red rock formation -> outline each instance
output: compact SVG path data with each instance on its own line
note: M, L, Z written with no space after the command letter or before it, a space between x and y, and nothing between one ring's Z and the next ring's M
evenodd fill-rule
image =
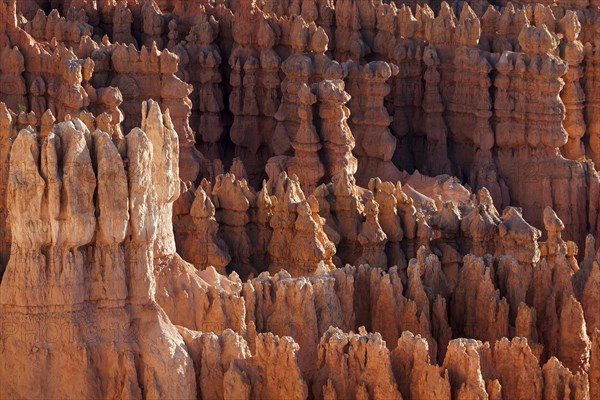
M129 8L126 0L120 0L116 3L112 19L113 31L113 42L127 44L135 44L136 41L132 34L131 30L133 21L133 15Z
M62 397L162 396L168 393L183 397L196 396L192 365L183 342L168 318L155 302L154 247L159 253L166 238L157 224L165 199L156 195L169 190L168 183L154 172L153 163L162 164L177 154L172 146L154 154L152 141L169 139L168 129L159 139L149 136L137 127L127 135L128 159L127 169L107 133L98 130L92 134L78 118L56 125L53 132L39 140L32 128L21 130L13 142L6 201L11 222L13 252L3 279L0 296L3 323L33 330L34 337L28 339L20 328L5 340L9 363L3 363L1 372L4 393L9 396ZM149 114L145 124L151 130L163 125L158 112ZM70 382L78 382L77 389L61 383L66 364L75 366L69 376ZM151 348L159 336L172 350ZM26 369L34 372L33 364L43 367L34 373L23 376L14 372ZM56 336L44 336L48 326L55 326ZM173 367L170 374L160 370L165 362ZM27 355L18 349L31 348ZM95 206L103 211L95 215Z
M360 8L361 2L354 0L341 0L336 3L335 8L335 21L336 25L335 34L335 51L336 59L343 61L350 60L361 61L370 52L370 48L363 39L361 28Z
M586 332L586 328L580 303L571 296L568 297L564 296L560 316L559 340L558 357L570 370L576 372L580 370L584 371L588 369L589 359L590 343Z
M353 156L352 151L355 146L355 139L351 132L347 121L349 115L349 111L346 105L350 98L348 94L344 89L344 82L340 80L326 81L321 82L318 87L319 111L319 116L321 119L320 134L323 144L323 160L325 168L325 178L330 179L339 173L343 170L349 175L354 175L357 170L357 159Z
M585 133L585 127L583 111L585 96L583 89L580 84L582 73L580 65L583 61L584 57L584 50L583 45L578 39L581 29L581 25L574 11L568 11L560 22L560 26L561 30L567 42L561 44L561 56L569 65L569 69L564 77L565 85L561 93L561 98L565 104L566 114L563 124L570 138L564 148L566 158L576 159L585 154L584 148L580 141Z
M526 339L519 338L515 338L511 341L505 338L496 342L493 351L494 364L495 373L498 379L502 389L502 396L506 398L515 399L525 399L542 398L543 380L542 373L538 360L531 351Z
M599 348L600 340L600 330L596 330L592 337L592 346L590 362L589 381L589 388L590 398L593 398L600 394L600 352Z
M397 347L392 351L391 355L393 371L403 398L425 399L431 396L441 399L451 399L451 392L448 371L435 365L431 365L429 360L428 353L427 342L419 336L415 336L406 330L398 341Z
M135 123L141 115L133 107L141 101L150 98L156 98L162 108L168 108L173 121L173 125L178 134L180 146L180 162L182 166L182 179L187 180L195 180L198 175L200 157L194 147L195 140L193 132L189 125L189 118L191 110L191 103L188 96L191 92L191 86L175 76L178 68L178 57L167 50L160 52L156 46L150 47L143 47L139 52L131 46L115 44L111 54L111 58L116 75L111 84L119 88L123 94L123 103L122 108L127 116L125 127Z
M192 221L186 221L190 226L183 229L185 233L185 236L178 238L179 245L178 250L179 254L185 259L201 270L205 269L211 265L220 273L225 273L225 268L231 260L228 248L224 241L218 236L219 225L215 218L215 208L211 200L202 187L200 187L195 191L193 201L189 208L189 219ZM182 229L180 228L177 233L181 233Z
M212 190L212 197L217 209L216 214L216 218L219 223L219 232L231 252L231 258L232 267L240 273L245 276L254 270L249 262L250 254L250 244L247 229L247 225L249 221L248 211L254 204L256 195L248 186L246 180L239 180L232 174L219 175Z
M495 289L492 279L491 266L485 265L484 259L467 256L460 272L457 285L455 289L452 303L453 317L452 323L453 329L458 335L478 339L492 341L508 336L508 325L509 309L506 299L500 299L500 292ZM465 314L458 310L470 309L474 311Z
M234 332L226 329L220 336L210 333L202 333L179 328L199 372L197 378L200 394L204 397L245 399L275 396L280 396L292 399L304 399L308 394L308 389L297 366L295 355L299 346L288 337L280 338L271 334L259 334L255 342L256 350L252 355L245 340ZM281 373L282 369L274 368L275 363L280 365L285 364L285 374Z
M598 230L600 181L594 165L598 154L596 25L600 19L597 1L542 1L403 2L306 0L189 2L184 0L20 1L0 1L0 190L0 379L3 398L415 398L537 398L586 399L600 396L597 304L600 281L595 239Z
M275 127L274 115L279 105L278 91L280 84L278 75L273 71L278 71L281 63L279 56L273 50L279 39L280 27L267 18L253 0L240 3L240 10L235 15L232 22L232 33L234 42L229 59L231 70L229 81L232 88L229 98L229 108L234 117L230 132L231 141L236 145L236 156L240 157L248 169L250 183L256 186L262 180L264 166L269 156L267 146L269 138ZM250 134L258 131L266 132L260 135Z
M369 63L363 67L352 63L348 78L349 83L347 90L351 97L348 107L350 111L349 125L356 139L356 145L354 152L358 159L357 182L364 187L372 176L377 176L384 180L399 181L400 173L391 161L396 147L396 140L388 129L391 120L383 104L383 98L390 93L390 86L385 82L398 73L398 67L393 64L378 61Z
M316 377L313 386L313 394L319 398L370 398L401 399L402 397L396 385L391 366L390 354L379 334L369 334L362 328L358 334L351 332L345 335L340 329L330 328L323 336L319 345Z
M300 125L293 140L292 145L294 152L294 156L288 161L287 170L288 174L298 176L302 189L306 193L312 193L316 188L325 173L323 165L319 157L319 151L321 148L320 139L312 123L313 118L312 107L317 101L317 97L305 83L300 89L298 93L299 101L298 114L300 121Z
M194 89L191 95L192 105L192 126L197 126L203 147L203 153L207 158L214 159L222 156L218 143L222 139L224 129L221 114L224 108L223 90L220 86L222 78L219 68L222 61L221 53L218 47L214 42L219 32L219 23L212 17L203 12L201 16L201 21L194 25L186 38L187 43L184 45L180 44L171 49L180 57L179 73L181 78L193 85Z
M458 339L450 342L448 348L444 361L443 366L447 371L452 389L452 396L458 398L485 398L487 394L485 378L482 373L487 365L491 360L491 355L489 344L473 340Z

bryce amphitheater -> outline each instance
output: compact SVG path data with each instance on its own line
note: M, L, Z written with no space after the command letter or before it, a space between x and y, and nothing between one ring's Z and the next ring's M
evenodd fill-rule
M600 0L483 1L315 0L0 0L0 399L407 400L589 400L600 399L600 237L600 124Z

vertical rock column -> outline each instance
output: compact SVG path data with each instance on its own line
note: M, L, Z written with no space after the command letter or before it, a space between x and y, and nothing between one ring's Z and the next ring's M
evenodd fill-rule
M172 225L173 203L179 196L180 192L179 177L179 142L168 110L163 115L157 102L150 100L143 103L142 119L142 129L152 144L152 171L155 187L157 207L157 234L154 246L154 257L158 258L175 254L176 250Z
M597 398L600 394L600 330L596 329L592 337L591 355L590 364L589 378L590 392L590 398Z
M363 66L352 64L348 79L348 91L351 97L349 104L350 114L350 127L356 139L357 144L354 152L359 159L356 178L359 185L366 186L371 176L377 176L384 180L395 181L400 180L400 172L391 161L396 147L396 139L388 128L392 120L383 104L384 97L390 93L391 89L387 81L399 72L396 65L381 61L375 61Z
M565 75L568 65L554 54L558 44L557 39L544 25L537 27L525 25L519 36L519 42L524 51L520 53L504 52L494 66L499 73L495 79L496 90L494 106L496 120L496 164L508 187L512 204L517 204L523 208L525 218L534 226L542 226L542 214L538 210L550 205L565 225L565 235L581 245L586 237L579 227L588 223L594 232L596 224L594 215L596 207L594 198L590 198L588 186L595 185L590 164L571 161L557 156L558 149L566 144L569 136L563 125L565 107L559 95L564 83L560 77Z
M563 77L565 84L561 93L561 99L565 105L566 113L563 124L568 134L569 138L567 142L562 149L566 158L573 159L577 159L586 153L581 140L586 132L586 128L583 111L585 99L585 94L580 83L583 74L581 65L584 58L584 48L578 37L581 31L581 25L574 11L568 11L560 22L560 26L561 30L564 35L564 40L560 47L561 57L568 63L569 67L566 73Z
M23 56L16 46L14 48L6 47L0 53L0 101L4 102L8 108L12 110L16 113L27 110L29 103L27 97L27 89L25 80L22 75L25 70L25 64Z
M189 123L192 107L191 101L188 96L194 88L177 77L179 57L167 50L160 52L155 45L149 48L143 47L139 52L132 45L126 46L117 44L113 46L110 56L115 71L115 75L110 84L119 88L123 96L123 111L127 117L124 122L125 130L140 126L143 120L139 105L142 100L155 99L162 109L169 110L170 119L177 134L180 149L179 153L180 175L183 181L195 181L198 176L202 156L195 148L195 137Z
M350 113L345 104L351 99L349 95L344 89L344 82L341 80L327 80L319 83L317 91L320 122L318 130L323 144L323 158L325 170L325 179L329 180L343 170L347 175L353 175L357 172L358 163L352 152L355 145L355 139L348 124L348 118Z
M112 141L108 133L98 130L93 135L93 139L97 169L97 200L99 212L97 217L98 223L98 229L96 235L96 244L95 259L90 272L90 299L101 301L111 306L123 305L127 295L125 263L125 253L122 245L128 232L129 222L128 179L121 156Z
M319 151L322 146L320 142L320 138L317 133L312 122L313 118L312 107L317 100L316 96L305 83L300 89L298 96L300 104L298 111L298 115L300 119L300 126L292 143L294 150L294 156L288 161L288 174L298 176L303 192L309 194L314 191L325 173L323 165L319 157Z
M338 247L338 255L343 263L354 263L360 255L360 247L358 237L362 221L363 206L359 197L355 180L352 175L348 175L343 168L332 180L331 191L335 199L332 205L332 211L341 236L341 241Z
M130 186L129 198L131 214L130 225L131 234L126 244L126 250L128 254L127 264L129 283L128 290L131 303L143 305L154 301L156 286L154 275L154 248L153 244L157 234L157 219L155 214L157 206L157 195L153 186L152 166L153 158L153 146L151 141L141 129L135 127L127 136L128 157L129 161L128 174L129 188Z
M420 156L416 155L421 152L419 145L423 135L420 129L420 124L422 111L421 107L425 88L423 80L424 66L422 61L424 44L419 29L422 30L429 18L433 18L433 12L426 4L424 9L417 5L418 15L422 20L417 20L409 7L403 3L398 12L396 22L398 29L399 37L395 46L390 49L390 60L399 67L399 73L392 79L392 92L390 98L390 105L393 109L393 120L390 126L393 134L399 141L394 158L394 162L402 170L412 170L415 166L420 169L424 167Z
M345 334L339 329L331 327L322 337L318 347L318 357L316 378L312 388L315 397L328 399L365 398L383 398L393 400L398 400L402 398L392 371L392 362L390 358L390 352L386 347L379 333L368 333L362 328L356 333Z
M222 61L221 53L215 41L219 31L219 22L205 13L200 15L200 22L193 26L186 38L187 42L184 46L177 46L174 50L179 56L183 63L184 59L180 53L184 51L187 63L179 67L180 73L186 77L186 81L191 83L195 88L191 95L192 105L192 126L197 126L203 153L209 159L222 158L222 151L218 142L223 138L224 124L221 118L221 113L224 109L223 92L220 86L222 79L219 69Z
M585 106L585 120L587 131L589 138L589 148L590 156L596 165L600 165L600 95L596 89L600 83L600 48L596 45L588 42L585 46L585 52L584 87L586 101Z
M4 103L0 103L0 198L7 198L7 189L9 177L11 147L14 140L17 135L17 131L15 127L15 122L16 116L8 109ZM0 205L0 266L0 279L2 275L10 257L11 241L10 229L8 225L8 210L7 205L4 201Z
M443 115L445 108L440 94L439 87L441 81L441 77L437 67L441 64L434 46L428 46L425 50L423 56L423 61L427 67L424 75L425 85L425 91L422 105L423 111L424 127L424 132L427 139L427 161L426 165L427 171L433 175L437 175L450 172L450 163L448 159L447 139L448 131Z
M249 183L254 187L258 187L264 176L264 170L271 151L277 154L282 154L269 147L269 140L275 124L274 118L278 105L279 76L273 72L279 69L280 59L273 49L277 44L281 28L266 16L254 0L241 1L235 12L232 23L232 34L234 42L228 61L231 68L230 81L232 89L229 95L229 108L234 117L230 130L230 137L235 146L235 156L242 160L248 172ZM289 140L285 149L289 148Z
M335 36L335 57L339 62L348 60L361 61L371 50L363 39L361 31L361 23L359 7L359 2L355 0L340 0L335 5L335 21L336 25Z
M193 225L193 229L190 235L186 236L184 241L180 244L181 249L179 252L183 258L194 264L197 269L203 270L212 265L218 273L225 274L225 268L231 260L227 246L218 234L219 225L215 218L215 208L211 200L202 187L200 187L196 190L194 199L190 209L190 215Z
M272 137L270 145L275 155L281 155L289 152L291 144L300 125L300 118L297 110L300 105L299 93L302 85L310 82L310 78L314 73L314 65L312 60L306 52L309 39L309 32L308 27L300 16L292 22L290 35L291 47L293 52L281 65L281 71L286 75L281 84L282 95L278 110L274 116L277 121L276 127Z
M112 41L116 43L121 43L125 44L136 43L136 41L132 34L131 30L133 21L133 16L129 8L126 0L118 0L116 3L112 18L113 26L113 32Z
M246 180L242 179L238 179L232 174L218 175L216 181L212 194L215 205L217 207L216 218L219 223L219 232L231 252L231 267L244 277L251 273L256 272L250 263L251 250L247 227L250 221L249 214L249 209L254 206L256 199L256 195L248 186Z
M12 243L11 256L4 275L0 295L0 303L19 307L36 306L53 302L59 303L62 299L48 299L50 288L46 289L46 285L50 286L46 274L46 258L40 254L42 246L48 246L51 241L48 227L49 223L42 218L42 210L44 203L43 198L46 186L38 168L40 149L34 132L29 130L21 130L12 145L10 164L10 173L7 186L6 201L11 227ZM27 285L26 279L30 279L38 285ZM82 279L74 279L80 283ZM24 288L30 286L28 290Z

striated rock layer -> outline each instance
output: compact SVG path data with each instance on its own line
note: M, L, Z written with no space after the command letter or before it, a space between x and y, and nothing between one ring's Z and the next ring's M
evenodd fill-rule
M0 3L0 399L162 398L191 399L589 399L600 398L600 257L594 236L600 230L600 181L595 164L600 163L598 1L503 1L239 0L223 1L155 0L6 0Z

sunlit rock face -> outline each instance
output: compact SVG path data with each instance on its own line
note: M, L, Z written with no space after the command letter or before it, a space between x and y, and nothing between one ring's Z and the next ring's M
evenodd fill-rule
M193 399L594 399L600 397L600 263L595 239L600 223L600 181L594 164L600 162L600 60L597 33L599 1L408 1L316 0L236 1L140 0L86 1L4 0L0 5L0 399L162 398Z

